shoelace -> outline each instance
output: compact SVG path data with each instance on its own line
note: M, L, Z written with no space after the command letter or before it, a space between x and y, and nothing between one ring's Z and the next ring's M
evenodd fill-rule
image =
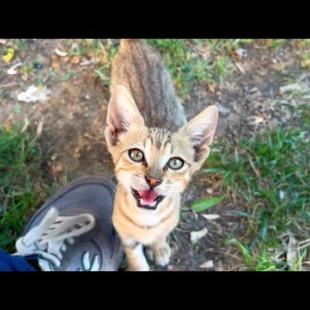
M65 243L66 241L71 244L73 244L75 238L91 230L95 225L95 219L93 215L86 213L73 216L59 216L59 212L55 208L51 208L39 225L33 228L24 236L18 239L16 243L16 248L17 252L13 255L23 255L40 254L43 258L52 262L56 266L60 268L62 256L62 252L66 251L67 247Z

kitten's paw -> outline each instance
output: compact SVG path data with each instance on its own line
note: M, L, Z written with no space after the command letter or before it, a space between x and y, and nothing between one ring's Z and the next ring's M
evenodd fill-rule
M154 261L154 253L152 249L153 248L147 247L145 250L145 252L146 256L149 261Z
M166 243L162 246L160 247L155 250L154 249L155 262L156 264L161 266L165 266L169 263L171 255L171 251L170 247L168 243Z

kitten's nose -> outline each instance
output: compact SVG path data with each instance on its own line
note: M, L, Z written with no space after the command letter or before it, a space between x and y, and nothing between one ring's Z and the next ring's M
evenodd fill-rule
M159 185L159 184L163 181L159 179L154 177L149 177L145 176L146 181L151 187L155 187Z

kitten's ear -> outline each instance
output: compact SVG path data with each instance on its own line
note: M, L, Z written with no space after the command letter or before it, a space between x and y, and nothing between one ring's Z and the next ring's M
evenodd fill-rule
M111 97L108 106L105 134L108 144L113 146L117 144L121 136L129 132L131 128L135 125L144 126L144 120L139 112L134 100L128 90L123 86L119 85L111 88Z
M194 161L200 166L208 156L210 151L209 146L212 144L218 120L218 109L215 105L211 105L204 110L194 118L182 128L180 129L180 133L188 137L192 143L194 151Z

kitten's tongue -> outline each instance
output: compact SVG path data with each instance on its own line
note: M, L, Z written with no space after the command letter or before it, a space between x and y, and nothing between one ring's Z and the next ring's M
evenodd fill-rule
M153 190L149 190L147 191L140 191L138 192L140 197L141 197L141 204L146 205L155 205L156 203L156 201L155 201L158 196Z

